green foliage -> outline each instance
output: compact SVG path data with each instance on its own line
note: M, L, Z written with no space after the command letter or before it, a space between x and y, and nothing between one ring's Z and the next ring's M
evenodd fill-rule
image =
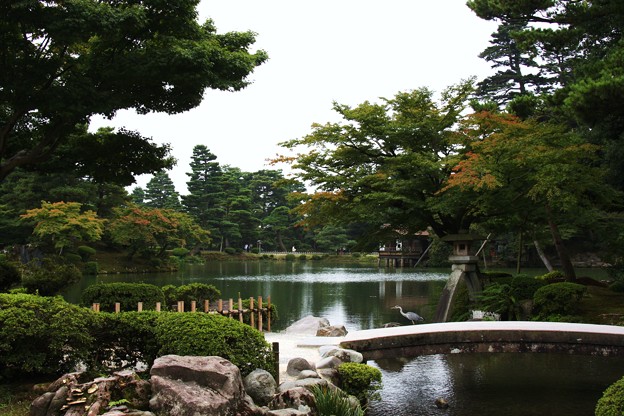
M75 265L63 263L62 259L54 257L48 257L39 262L35 260L30 262L24 269L22 279L22 285L30 293L37 293L43 296L49 296L57 294L66 288L79 281L82 277L82 273Z
M301 261L306 261L308 257L304 254L302 254L298 256L298 259Z
M21 216L22 220L35 222L33 235L41 241L52 244L55 248L61 252L64 248L69 247L80 241L98 241L102 236L104 229L104 221L98 218L96 213L91 210L81 211L81 203L77 202L62 202L50 203L42 200L41 208L31 209Z
M210 302L220 299L221 293L215 286L202 283L192 283L176 287L172 287L168 285L162 289L165 294L167 304L174 304L178 301L184 301L186 310L190 308L191 301L196 301L197 308L203 308L204 301L207 300Z
M520 314L520 307L518 303L518 299L515 297L513 288L510 284L500 283L496 282L486 286L478 298L478 304L480 309L485 311L497 313L501 315L501 319L506 320L514 320L518 318Z
M173 249L172 248L171 253L172 255L177 257L184 258L189 254L190 250L186 249L188 248L180 247L178 247Z
M364 416L365 413L358 402L350 400L348 396L343 391L336 389L332 389L326 386L313 385L310 389L314 396L317 414L322 415L345 416Z
M243 377L258 367L274 373L274 359L269 345L262 334L249 326L232 319L229 319L219 315L199 313L163 313L158 322L156 328L157 339L160 346L159 355L171 354L205 356L216 355L227 359L240 368Z
M322 256L315 254L311 256L311 260L315 261L322 260Z
M78 266L82 263L83 259L80 255L73 253L66 253L62 256L67 262Z
M555 281L563 279L565 279L565 276L561 271L555 270L554 271L546 273L542 275L536 277L536 279L542 280L545 281Z
M382 375L379 369L365 364L357 363L341 363L337 369L340 380L341 387L345 392L358 398L361 403L365 403L370 399L377 398L376 391L381 389Z
M296 255L291 253L287 254L286 254L284 258L287 261L292 261L296 260Z
M452 245L442 241L438 238L435 238L427 254L427 258L426 263L428 267L442 267L450 265L448 258L452 253Z
M94 261L89 261L83 264L83 274L88 275L97 275L99 272L99 267L98 262Z
M151 367L160 348L156 338L155 330L159 317L163 312L159 313L154 311L144 311L142 312L133 312L111 313L102 312L95 315L94 323L90 329L95 342L89 364L92 370L104 372L109 372L127 368L135 368L139 363Z
M568 282L560 282L547 285L540 288L535 292L534 299L534 305L538 313L538 319L544 319L551 315L571 315L576 311L587 289L585 286Z
M236 253L236 249L232 247L226 247L224 250L225 253L229 255L235 255Z
M595 416L621 416L624 412L624 377L623 377L611 385L604 391L602 396L598 401L595 410Z
M83 361L88 361L91 354L92 340L90 329L95 315L87 309L69 304L59 297L43 297L25 294L0 294L0 378L9 378L14 379L22 376L47 375L59 375L64 372L72 371L75 365Z
M115 283L101 283L89 286L82 292L82 304L88 307L95 303L100 303L100 311L114 311L115 303L119 302L122 311L135 311L139 302L143 302L143 308L146 310L154 310L157 302L165 305L165 297L162 290L158 287L154 285L142 283L127 283L117 282Z
M90 260L96 254L96 250L94 248L87 246L82 245L82 246L77 247L77 251L78 253L85 262Z
M19 283L21 279L21 275L17 265L11 262L4 260L0 260L0 292L5 292L11 288Z
M533 299L535 292L541 287L545 286L546 282L542 281L530 276L524 275L515 275L511 280L511 287L513 288L513 292L516 299L519 300Z

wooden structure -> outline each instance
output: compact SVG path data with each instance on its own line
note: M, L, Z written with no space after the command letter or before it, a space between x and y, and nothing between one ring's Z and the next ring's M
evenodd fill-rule
M425 252L429 244L429 234L426 230L409 237L404 233L397 232L397 238L387 242L380 246L378 253L378 266L384 265L386 267L412 267L417 264Z
M250 326L257 328L261 333L265 328L269 333L271 330L271 298L268 296L265 304L261 295L255 301L254 297L249 298L249 308L243 308L243 300L239 297L235 305L233 297L226 302L221 299L217 300L214 305L210 305L208 301L204 301L203 307L199 309L195 300L190 303L188 311L193 312L203 311L205 313L209 313L218 314L229 317L231 319L237 318L240 322L248 322ZM178 312L183 312L187 311L186 306L184 301L178 301L173 309ZM121 313L121 303L115 303L114 313ZM93 303L92 310L96 312L100 312L100 303ZM158 301L155 306L155 311L161 312L163 306ZM138 312L144 311L143 302L138 302L137 307ZM266 316L266 325L263 317Z

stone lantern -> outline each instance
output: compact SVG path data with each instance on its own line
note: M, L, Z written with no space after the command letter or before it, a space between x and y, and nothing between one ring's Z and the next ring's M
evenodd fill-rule
M442 241L452 244L453 248L452 255L448 257L452 265L452 272L449 279L446 284L436 312L436 322L445 322L448 320L453 303L457 285L462 280L466 283L470 297L473 301L477 294L481 293L482 287L478 274L478 258L472 244L474 240L482 240L483 238L472 234L459 232L458 234L451 234L441 238Z

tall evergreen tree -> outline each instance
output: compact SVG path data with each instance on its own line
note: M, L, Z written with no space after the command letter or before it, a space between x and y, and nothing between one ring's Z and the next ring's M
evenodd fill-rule
M180 211L182 207L179 194L175 189L175 186L166 171L155 173L146 186L144 200L145 205L152 208L170 209Z
M212 153L205 145L197 145L194 147L190 166L191 172L188 172L189 180L187 183L188 194L182 197L183 206L187 213L193 216L201 227L210 231L214 243L220 242L222 238L219 225L220 221L224 214L224 208L221 203L223 197L222 168L216 160L217 156Z

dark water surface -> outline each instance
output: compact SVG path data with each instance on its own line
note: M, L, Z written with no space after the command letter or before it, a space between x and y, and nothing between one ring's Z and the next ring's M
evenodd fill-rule
M606 387L624 375L624 359L550 354L450 354L372 361L383 373L382 400L371 404L369 416L443 415L448 416L509 416L546 415L593 416L596 402ZM215 285L221 292L224 299L242 297L270 297L278 308L280 319L271 326L278 332L306 315L325 317L333 324L344 325L350 330L377 328L390 321L406 323L405 319L390 307L399 304L406 310L415 311L431 321L442 289L449 274L446 270L425 271L412 269L388 269L347 265L330 267L311 262L223 262L189 266L184 270L174 273L127 275L107 275L85 277L82 282L69 290L66 296L70 301L79 302L81 290L97 282L142 282L160 285L199 282ZM434 400L443 397L451 406L445 410L435 408Z

